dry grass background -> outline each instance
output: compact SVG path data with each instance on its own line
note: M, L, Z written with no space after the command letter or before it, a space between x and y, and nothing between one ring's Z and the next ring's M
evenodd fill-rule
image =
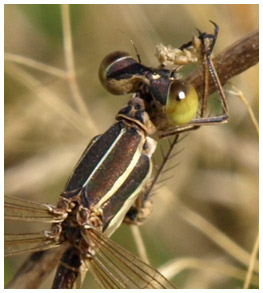
M72 38L76 75L79 88L75 85L75 79L69 76L72 71L72 61L70 47L63 45L62 24L61 7L57 5L5 5L5 12L5 171L5 194L47 203L55 204L70 173L85 147L92 137L105 131L114 121L115 114L128 101L128 96L112 96L103 89L98 80L98 66L103 57L111 51L122 50L135 55L129 39L134 41L145 65L156 66L155 43L160 42L177 47L191 39L196 28L211 32L210 18L220 26L220 32L215 50L215 54L247 34L258 28L258 5L70 5L72 35L64 22L64 31ZM244 284L252 250L258 234L258 137L243 103L236 96L228 94L231 117L227 125L205 127L189 135L177 148L185 150L172 161L181 164L173 170L174 176L154 197L153 213L141 228L142 236L151 264L157 268L170 262L169 268L162 267L179 288L241 288ZM244 95L258 118L258 65L231 80ZM112 237L126 248L136 253L133 237L129 228L124 225ZM6 258L5 280L9 280L26 256ZM10 224L5 227L6 231L39 229L35 225ZM250 285L253 289L258 286L258 274L254 271ZM86 287L95 288L96 284L89 276ZM49 280L42 286L50 288Z

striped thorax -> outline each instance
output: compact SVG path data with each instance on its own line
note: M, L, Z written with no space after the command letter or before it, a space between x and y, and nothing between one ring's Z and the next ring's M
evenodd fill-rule
M151 174L151 158L156 146L156 141L147 136L147 132L152 132L154 128L143 108L143 102L135 97L117 116L118 121L103 134L92 141L78 163L72 176L68 182L64 191L62 197L68 198L87 209L89 215L95 210L101 219L102 225L101 229L108 235L111 235L121 223L126 213L132 205ZM88 216L85 224L89 224Z

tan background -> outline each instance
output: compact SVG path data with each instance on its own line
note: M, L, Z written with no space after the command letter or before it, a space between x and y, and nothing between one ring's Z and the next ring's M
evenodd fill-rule
M104 132L114 121L115 113L127 103L128 97L110 95L100 85L97 74L99 64L103 57L111 51L120 50L129 52L135 56L134 50L129 40L133 40L141 56L143 63L149 66L156 66L155 43L162 42L177 47L190 40L197 27L203 31L213 32L210 19L219 25L220 31L214 54L258 28L258 5L72 5L71 10L73 47L79 86L86 109L77 107L67 81L42 71L30 68L27 61L19 65L15 61L14 55L7 55L5 85L5 194L55 204L71 171L87 144L94 135ZM181 288L241 288L244 281L235 279L227 269L221 269L223 264L239 269L244 268L238 260L240 256L238 250L236 259L220 247L215 235L204 236L200 229L207 230L203 223L193 219L197 228L185 221L189 217L184 208L191 209L203 217L247 251L251 252L258 230L258 138L244 106L236 96L229 96L230 114L229 125L205 127L190 135L177 147L185 150L172 161L181 164L173 170L174 178L166 183L166 188L160 189L154 199L153 213L142 227L142 233L151 263L156 267L174 259L182 261L181 272L172 280ZM20 55L64 70L61 16L59 5L5 5L5 52ZM231 80L243 92L258 117L258 66ZM128 226L124 226L112 237L128 249L137 252ZM9 280L16 269L26 256L7 258L5 278ZM34 225L16 225L5 227L10 233L15 229L40 230ZM88 288L97 286L89 277ZM49 287L48 281L44 286Z

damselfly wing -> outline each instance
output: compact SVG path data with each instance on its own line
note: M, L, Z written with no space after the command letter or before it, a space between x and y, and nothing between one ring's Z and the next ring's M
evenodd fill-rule
M4 206L5 218L6 220L25 221L45 223L55 223L63 221L63 215L57 215L51 211L54 207L47 205L8 196L5 196ZM44 230L43 232L26 234L25 233L21 234L5 234L5 256L15 255L20 253L31 252L39 251L52 248L57 246L60 244L52 239L48 239L47 234Z
M86 246L90 247L92 242L92 248L85 252L84 259L85 265L91 272L100 285L104 288L175 288L173 284L163 277L159 272L140 260L140 259L111 240L96 229L88 227L82 234ZM60 243L58 239L54 238L50 238L51 231L43 231L42 233L5 235L5 255L10 256L22 253L40 251L40 253L35 253L31 260L30 265L20 268L20 276L13 280L10 285L15 286L17 281L21 287L25 286L28 287L28 284L23 284L21 280L27 278L31 281L30 286L34 287L34 282L40 282L42 270L36 272L32 271L32 267L45 265L49 266L50 264L57 265L54 260L58 262L61 256L65 251L74 252L74 248ZM34 220L40 222L52 222L57 223L62 220L63 216L58 216L58 213L54 212L54 207L39 203L29 202L11 197L6 197L5 206L6 218L23 221ZM64 289L71 279L66 274L67 278L54 280L60 283L64 283ZM31 264L30 274L27 273ZM63 249L63 251L59 251L58 248ZM17 209L19 213L14 213Z

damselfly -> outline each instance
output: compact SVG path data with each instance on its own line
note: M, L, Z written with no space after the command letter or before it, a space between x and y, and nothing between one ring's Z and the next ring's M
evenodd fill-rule
M205 82L210 74L220 94L223 111L222 115L214 117L205 117L208 92L206 83L200 111L198 94L191 85L178 78L176 70L169 70L161 67L157 69L144 66L126 53L120 51L109 54L101 63L99 74L102 83L109 92L119 95L133 93L128 105L119 112L116 117L117 122L103 134L94 138L84 152L66 186L56 207L48 204L40 204L26 201L7 196L5 202L5 218L13 220L48 222L53 223L50 231L30 234L6 234L6 256L13 255L25 252L35 252L17 275L28 272L29 266L35 266L35 258L41 263L48 261L53 264L55 256L47 250L60 246L60 251L54 253L61 258L52 288L73 288L83 266L91 271L101 286L107 288L175 288L172 284L156 270L108 239L125 219L130 222L139 221L143 210L147 208L147 203L152 186L151 171L152 167L151 158L156 146L156 139L174 136L176 142L180 133L195 129L204 124L214 124L226 122L228 117L227 101L210 57L217 37L218 28L215 23L215 34L199 33L198 37L180 48L180 51L194 49L194 54L204 65ZM173 63L178 64L182 61L180 57ZM38 253L44 249L48 252Z

